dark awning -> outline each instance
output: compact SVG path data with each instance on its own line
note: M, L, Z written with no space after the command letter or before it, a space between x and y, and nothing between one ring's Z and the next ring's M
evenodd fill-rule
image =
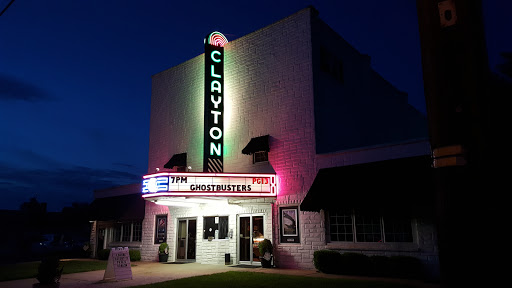
M181 167L186 167L187 165L187 153L183 153L179 154L174 154L171 158L164 166L164 168L172 169L172 168L176 166Z
M248 155L252 154L256 152L260 152L265 151L263 152L268 152L270 151L269 142L269 135L264 135L266 136L261 136L253 138L250 141L242 151L243 154L247 154Z
M381 214L391 213L430 214L434 212L435 195L430 155L390 160L331 168L320 169L312 185L300 206L301 210L308 211L355 209L366 213L373 212Z
M145 202L140 193L136 194L131 194L111 197L99 198L95 199L91 204L91 220L108 221L128 221L143 220L145 212Z

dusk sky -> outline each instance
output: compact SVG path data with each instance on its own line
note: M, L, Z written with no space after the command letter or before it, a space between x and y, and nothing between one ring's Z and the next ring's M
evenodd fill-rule
M203 37L213 31L220 31L231 41L271 24L310 5L318 10L322 19L360 52L371 56L373 68L392 84L409 95L409 102L420 111L425 111L416 0L383 1L379 0L357 1L307 1L303 0L283 1L196 1L16 0L0 17L0 189L2 196L0 209L18 209L21 204L35 196L39 202L48 202L48 211L59 211L75 202L92 202L93 190L137 182L147 171L151 90L151 76L203 53ZM485 0L484 12L489 62L492 70L501 61L499 52L512 51L510 32L512 25L510 1ZM11 0L0 0L0 11L4 9Z

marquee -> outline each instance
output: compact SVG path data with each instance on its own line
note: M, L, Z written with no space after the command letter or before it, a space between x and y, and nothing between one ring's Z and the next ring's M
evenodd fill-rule
M227 173L191 173L168 172L151 174L143 176L142 195L145 198L165 196L224 196L247 197L273 197L277 196L277 183L275 174L249 174Z

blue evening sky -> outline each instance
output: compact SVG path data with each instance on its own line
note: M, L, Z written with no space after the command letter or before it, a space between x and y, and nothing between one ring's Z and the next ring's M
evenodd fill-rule
M374 69L399 89L408 93L410 103L421 111L425 111L416 5L412 0L383 1L379 0L355 1L308 1L304 0L282 1L238 1L68 0L16 0L0 18L0 191L2 198L0 209L18 209L20 204L35 196L39 202L48 202L48 211L58 211L74 202L92 202L93 190L140 181L147 168L151 87L151 75L155 74L203 53L203 37L211 31L219 31L232 40L264 27L309 5L314 5L325 22L362 53L370 55ZM512 26L509 1L490 0L486 2L484 10L490 66L494 68L500 61L499 52L512 50L509 31ZM0 0L1 11L12 0Z

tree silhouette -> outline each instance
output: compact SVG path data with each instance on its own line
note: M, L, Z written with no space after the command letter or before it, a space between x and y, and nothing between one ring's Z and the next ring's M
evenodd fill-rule
M504 58L505 62L497 65L497 68L500 73L504 75L511 80L512 80L512 52L501 52L500 55Z

